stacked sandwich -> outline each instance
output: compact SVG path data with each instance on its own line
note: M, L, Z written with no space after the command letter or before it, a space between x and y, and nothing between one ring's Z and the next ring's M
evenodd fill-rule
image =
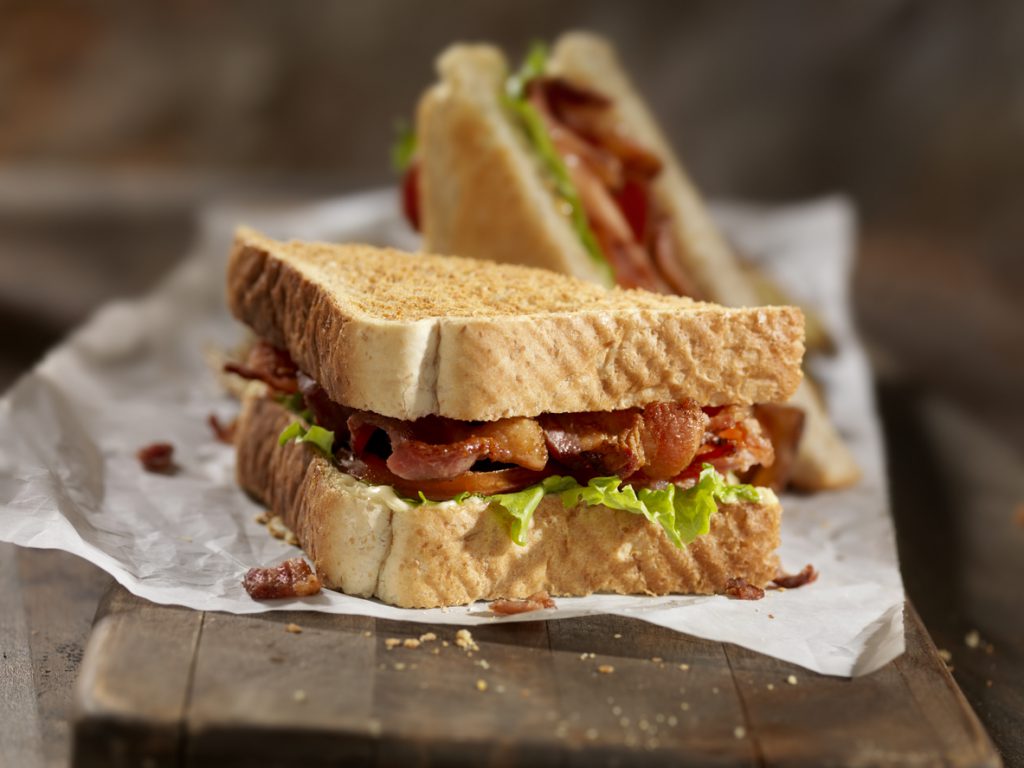
M427 91L419 105L415 141L404 186L405 208L411 220L423 231L426 250L548 268L600 283L687 296L731 306L751 306L778 302L778 292L743 267L709 216L700 197L607 42L587 33L562 35L548 55L543 47L535 48L519 71L510 71L500 51L489 45L453 45L438 59L439 81ZM791 405L759 409L758 416L775 445L776 461L770 469L762 466L753 476L780 489L789 482L806 489L834 488L854 482L860 472L836 433L817 394L805 380ZM811 347L825 348L829 342L819 323L809 324Z
M735 481L754 465L771 466L773 449L753 411L755 405L785 402L802 381L803 317L791 306L732 309L642 290L623 290L527 267L350 245L276 242L247 229L238 231L228 271L228 306L259 338L246 359L231 368L250 380L236 434L239 483L285 520L326 586L410 608L462 604L481 599L522 598L543 590L560 596L605 592L649 594L722 592L731 578L763 587L776 575L780 508L774 492Z

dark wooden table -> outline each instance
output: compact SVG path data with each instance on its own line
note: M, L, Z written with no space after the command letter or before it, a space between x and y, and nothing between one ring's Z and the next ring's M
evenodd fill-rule
M904 574L909 593L937 646L950 652L953 676L1009 766L1024 764L1024 606L1019 587L1024 581L1024 526L1018 522L1024 497L1023 422L1018 393L1023 386L1021 346L1024 314L971 270L957 269L952 250L882 238L867 239L856 284L861 319L880 378L879 389L892 476L893 504ZM130 190L122 197L104 198L103 186L88 186L73 204L55 206L46 196L0 212L0 332L5 340L0 361L0 387L6 384L94 306L109 297L144 290L180 256L192 233L196 190L148 186L160 194ZM68 764L72 692L97 606L111 585L108 576L70 555L0 546L0 765L32 766ZM300 620L312 628L298 639L309 640L326 617Z

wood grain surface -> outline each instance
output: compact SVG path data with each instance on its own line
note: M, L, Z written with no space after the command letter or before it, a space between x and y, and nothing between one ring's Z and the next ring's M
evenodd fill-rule
M913 610L908 608L908 653L874 674L852 680L824 676L730 645L697 639L636 620L610 616L543 622L486 625L474 629L472 647L458 647L455 627L295 612L247 616L195 612L148 603L115 586L104 602L83 664L77 690L73 761L74 766L392 765L684 765L691 766L944 765L960 768L1001 765L992 744L958 690Z

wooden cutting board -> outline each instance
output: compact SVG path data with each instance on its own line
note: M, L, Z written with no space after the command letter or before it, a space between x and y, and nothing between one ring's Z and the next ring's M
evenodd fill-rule
M823 676L732 645L696 639L639 621L611 616L492 625L471 629L477 650L455 644L456 628L313 613L280 613L240 616L150 604L116 586L103 601L81 670L76 697L73 762L74 766L479 765L764 766L1000 766L999 756L943 664L913 609L907 606L907 653L874 674L852 680ZM419 641L419 647L393 647L394 639Z

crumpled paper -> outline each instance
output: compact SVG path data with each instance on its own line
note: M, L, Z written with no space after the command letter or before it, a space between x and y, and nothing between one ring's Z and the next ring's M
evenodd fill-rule
M875 670L903 651L903 593L889 512L882 443L867 361L852 325L848 297L855 224L851 207L838 197L773 210L723 205L715 211L728 236L801 301L818 308L839 345L837 356L814 361L813 370L825 389L830 410L863 469L863 480L851 490L783 498L782 563L790 572L812 562L821 573L817 582L800 590L770 591L757 602L705 596L632 597L605 595L557 599L557 610L495 620L483 606L411 611L329 591L304 599L256 602L243 591L240 578L252 566L274 564L298 553L253 520L259 510L233 483L233 449L214 440L206 418L212 412L229 421L239 406L221 391L203 359L203 348L229 348L242 337L242 329L227 315L223 300L224 268L234 225L245 222L275 236L417 247L417 241L399 217L394 190L383 190L289 209L215 208L203 217L202 235L189 258L146 299L110 303L13 386L0 403L0 539L29 547L63 549L97 564L133 593L154 602L239 613L300 609L449 624L563 618L602 612L630 616L703 638L730 642L827 674L854 676ZM156 440L173 442L180 474L165 476L142 472L135 451Z

